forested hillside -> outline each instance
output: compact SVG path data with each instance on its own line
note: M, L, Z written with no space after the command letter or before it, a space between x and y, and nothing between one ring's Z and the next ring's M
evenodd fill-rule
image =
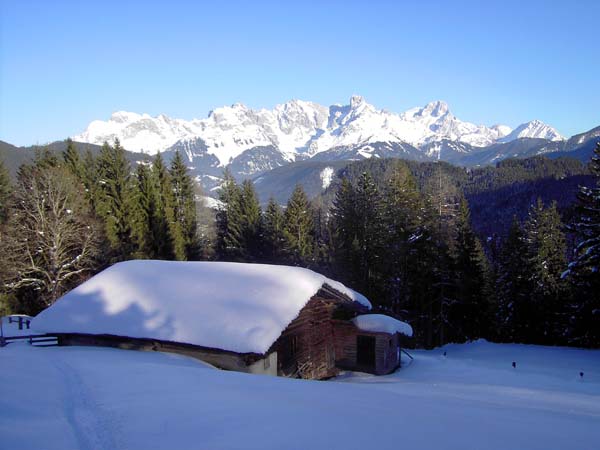
M67 140L61 153L39 148L33 161L21 166L14 183L5 168L0 169L0 226L2 302L3 311L35 314L82 281L111 263L129 259L211 259L306 266L339 280L368 296L378 309L409 322L415 330L414 345L429 347L483 337L503 341L599 346L598 261L598 197L596 185L600 171L597 158L589 168L574 160L537 158L503 161L496 166L469 170L441 162L418 163L392 159L372 159L343 165L322 195L310 199L301 185L297 185L283 208L272 198L263 209L251 180L240 183L227 171L219 191L220 206L215 214L198 204L199 194L179 152L168 165L159 154L132 167L118 141L113 146L106 144L95 154L88 150L82 153L73 142ZM312 164L306 164L306 170L313 174Z
M510 159L502 161L493 166L471 169L463 168L442 162L428 162L420 163L409 161L405 162L414 177L421 191L430 193L436 190L445 191L450 200L455 203L460 192L467 199L471 212L472 225L481 238L506 234L514 217L522 221L526 217L529 207L540 197L545 204L556 200L559 211L568 219L572 214L571 208L575 199L578 186L593 183L593 177L586 164L570 158L550 159L541 156L525 159ZM331 186L322 196L324 204L331 204L342 178L358 179L365 170L371 174L379 188L384 188L393 171L394 160L387 160L368 160L351 163L339 171Z

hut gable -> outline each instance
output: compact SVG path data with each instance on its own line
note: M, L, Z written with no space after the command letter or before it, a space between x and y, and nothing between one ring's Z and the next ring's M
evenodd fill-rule
M342 295L325 284L300 312L298 316L288 325L270 350L278 353L278 373L285 376L315 379L327 378L337 375L338 369L336 362L334 318L338 313L355 315L369 310L365 305L353 301Z
M78 335L106 335L180 343L242 354L266 354L293 320L300 318L301 312L309 302L318 298L328 304L360 304L363 311L372 307L365 297L340 283L310 270L296 267L218 262L184 262L137 260L115 264L68 293L34 319L32 326L37 330L48 333Z

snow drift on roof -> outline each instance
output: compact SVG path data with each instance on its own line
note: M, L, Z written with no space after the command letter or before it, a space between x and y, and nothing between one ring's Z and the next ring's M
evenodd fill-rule
M360 315L351 320L360 330L371 332L383 332L391 334L395 334L397 332L410 337L413 333L412 327L406 323L385 315L379 314L369 314L365 315Z
M353 300L371 308L370 302L365 297L339 283L310 270L297 267L219 262L185 262L137 260L115 264L68 293L34 319L32 325L38 332L104 334L180 342L244 353L265 353L285 328L325 283Z

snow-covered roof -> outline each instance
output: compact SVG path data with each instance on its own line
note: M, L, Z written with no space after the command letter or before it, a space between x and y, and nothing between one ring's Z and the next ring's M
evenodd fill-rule
M298 267L220 262L187 262L136 260L116 264L96 275L61 298L53 305L34 318L32 327L41 332L60 333L106 334L180 342L244 353L265 353L280 334L324 284L369 308L371 304L365 297L340 283L310 270Z
M408 324L386 315L378 314L368 314L364 315L359 315L351 320L360 330L370 332L383 332L391 334L399 333L411 337L413 333L412 327Z

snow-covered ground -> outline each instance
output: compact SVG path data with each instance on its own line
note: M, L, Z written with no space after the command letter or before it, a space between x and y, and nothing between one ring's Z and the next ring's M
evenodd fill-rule
M497 345L481 341L465 345L450 345L438 350L414 352L415 361L394 374L382 377L351 373L326 382L285 379L215 370L195 360L174 355L99 348L69 347L36 348L20 342L0 349L0 449L104 449L348 449L597 449L600 442L600 351L515 345Z

